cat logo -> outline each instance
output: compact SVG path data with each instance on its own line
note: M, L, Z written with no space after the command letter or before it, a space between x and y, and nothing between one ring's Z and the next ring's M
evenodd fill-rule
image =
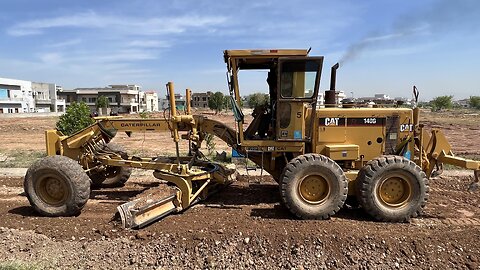
M400 132L412 132L413 130L413 125L411 124L401 124L400 127Z
M339 118L325 118L325 126L338 126L339 120Z

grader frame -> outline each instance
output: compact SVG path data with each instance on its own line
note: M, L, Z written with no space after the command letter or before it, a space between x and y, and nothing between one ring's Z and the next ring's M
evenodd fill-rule
M77 162L87 175L105 172L112 168L134 168L154 170L154 176L174 184L178 188L175 195L139 207L134 200L118 207L124 227L135 228L145 226L169 213L181 211L204 198L214 190L233 181L234 168L202 159L201 145L207 133L217 136L270 174L279 183L282 201L293 214L301 218L325 219L336 213L345 203L347 196L356 197L364 209L377 220L390 221L404 221L419 214L428 199L428 178L441 172L442 162L474 170L475 183L472 188L479 184L480 162L454 156L450 145L441 131L434 128L429 134L419 122L419 109L397 108L340 108L334 101L337 63L332 69L330 90L325 92L326 103L324 108L317 108L317 101L323 57L308 57L309 50L231 50L223 52L227 66L230 95L236 123L236 131L222 123L205 117L191 115L190 92L187 88L187 107L185 115L177 115L172 82L167 84L170 101L170 117L162 119L131 119L116 117L98 117L96 123L71 136L66 136L55 130L46 131L46 146L48 156L65 156ZM118 131L132 132L161 131L170 131L176 147L176 156L145 158L129 156L122 152L106 151L103 146L108 144ZM248 128L244 129L245 121L239 106L241 98L240 93L239 72L246 69L261 69L270 71L268 81L271 100L268 112L258 113ZM37 198L34 189L28 188L29 183L39 182L40 171L34 165L26 177L26 192L33 206L41 213L52 215L77 215L83 205L73 211L48 212ZM188 140L191 152L185 157L180 157L178 145L180 138ZM268 131L260 131L257 125L262 122L268 124ZM68 179L60 176L53 180L70 183ZM186 132L181 137L179 132Z

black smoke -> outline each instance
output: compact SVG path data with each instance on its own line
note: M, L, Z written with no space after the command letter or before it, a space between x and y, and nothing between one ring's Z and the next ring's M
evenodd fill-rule
M432 4L421 10L414 10L395 19L390 30L386 32L376 31L369 34L359 41L350 45L345 54L341 57L340 64L351 61L358 57L373 46L382 46L388 40L399 40L423 33L428 33L429 38L438 38L445 34L453 32L463 35L467 35L479 32L480 24L480 0L437 0Z

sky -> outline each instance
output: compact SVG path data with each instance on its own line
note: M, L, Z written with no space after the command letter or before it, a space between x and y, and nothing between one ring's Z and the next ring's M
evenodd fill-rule
M227 93L226 68L223 58L223 49L251 49L312 48L310 56L325 56L321 86L322 91L329 87L330 67L338 61L341 66L337 74L337 90L344 90L348 96L361 97L382 93L395 97L411 97L412 88L415 84L420 91L420 100L428 100L439 95L453 95L455 99L467 98L472 95L480 95L480 0L434 0L412 1L377 0L363 1L348 0L340 1L314 0L287 1L281 0L252 1L178 0L163 1L155 0L78 1L64 0L0 0L0 77L54 83L69 89L80 87L102 87L112 84L140 84L143 90L157 90L163 97L167 81L173 81L177 92L183 93L185 88L191 88L194 92L219 91ZM264 73L243 77L241 95L267 90Z

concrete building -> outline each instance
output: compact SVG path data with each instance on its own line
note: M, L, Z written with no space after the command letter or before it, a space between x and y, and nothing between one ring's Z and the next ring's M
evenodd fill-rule
M76 88L72 90L64 90L58 92L59 97L66 99L66 105L68 106L73 102L85 102L90 108L92 112L97 112L96 103L99 96L104 96L108 98L110 108L113 113L135 113L139 111L139 100L140 86L136 85L109 85L108 87L100 88Z
M175 98L176 108L179 110L183 110L185 109L186 101L184 97L180 94L175 93ZM162 111L168 108L169 108L169 97L170 96L166 95L166 98L162 99L159 100L159 109Z
M158 94L154 91L149 91L145 92L139 92L139 97L140 111L145 112L150 112L159 111L159 105Z
M0 78L0 113L26 113L35 111L35 105L32 88L32 83L29 81L10 79L4 78Z
M64 99L59 99L57 95L57 91L61 90L62 87L52 83L32 82L32 88L35 104L35 112L64 112L66 105Z
M193 93L192 96L192 102L191 100L192 107L197 108L208 108L208 102L210 98L213 94L213 92L209 91L208 92L198 93Z
M386 94L375 94L374 97L375 99L380 100L391 100L391 98Z

